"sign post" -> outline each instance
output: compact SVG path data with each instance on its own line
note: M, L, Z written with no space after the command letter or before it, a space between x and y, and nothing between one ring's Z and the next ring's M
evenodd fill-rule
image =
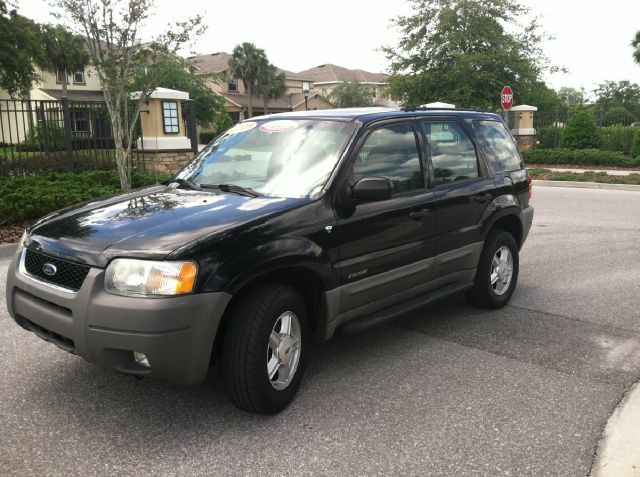
M508 112L513 105L513 101L514 97L513 90L508 86L504 86L501 93L501 104L504 111L504 116L505 122L509 127L508 120Z

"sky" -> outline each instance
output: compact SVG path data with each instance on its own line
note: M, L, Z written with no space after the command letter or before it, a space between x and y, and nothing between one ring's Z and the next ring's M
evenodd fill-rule
M327 63L376 72L385 71L389 64L379 48L384 45L396 45L400 34L389 26L389 20L401 14L411 14L410 4L405 0L322 0L318 2L249 0L223 2L194 0L156 0L156 14L149 21L149 32L164 30L168 23L201 13L210 28L196 43L194 52L201 54L232 50L237 43L249 41L264 49L271 62L281 68L295 72ZM563 86L584 87L588 92L606 80L628 80L640 84L640 66L632 61L630 43L636 31L640 29L640 0L520 0L540 17L544 30L555 36L555 40L546 42L543 49L554 65L566 67L570 73L549 75L544 78L551 87L557 89ZM47 0L17 0L19 13L41 22L53 22Z

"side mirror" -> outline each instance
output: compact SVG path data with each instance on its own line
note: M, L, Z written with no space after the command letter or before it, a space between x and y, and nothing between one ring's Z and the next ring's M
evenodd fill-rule
M370 202L387 200L391 198L393 191L393 184L390 179L379 177L366 177L359 180L352 188L352 198L358 202Z

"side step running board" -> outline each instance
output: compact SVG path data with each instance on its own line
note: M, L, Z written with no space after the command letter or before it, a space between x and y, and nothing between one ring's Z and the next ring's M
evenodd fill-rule
M464 292L472 288L475 283L462 283L447 285L415 298L379 311L371 315L361 317L348 322L340 328L346 333L356 333L381 324L390 322L401 317L405 314L437 301L455 294Z

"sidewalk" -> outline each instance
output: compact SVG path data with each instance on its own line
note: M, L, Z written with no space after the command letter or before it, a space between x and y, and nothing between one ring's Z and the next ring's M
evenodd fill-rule
M610 418L600 441L595 462L590 477L640 477L640 384L637 383L628 393Z

